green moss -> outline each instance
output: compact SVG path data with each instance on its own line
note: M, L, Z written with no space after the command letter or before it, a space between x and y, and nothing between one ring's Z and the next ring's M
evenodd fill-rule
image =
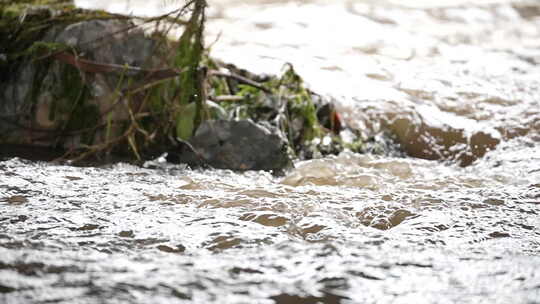
M54 53L55 52L68 49L69 48L65 44L53 42L37 41L36 41L21 54L23 54L27 56L31 56L35 58L41 56Z

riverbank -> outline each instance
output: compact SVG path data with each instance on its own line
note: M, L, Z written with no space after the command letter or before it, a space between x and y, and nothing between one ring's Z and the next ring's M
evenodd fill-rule
M112 154L130 155L139 162L168 152L169 159L195 166L207 166L240 170L258 169L269 170L284 170L294 158L308 159L345 150L360 151L363 146L357 132L343 124L331 101L306 88L293 66L284 64L282 73L276 76L258 75L211 58L203 46L205 15L204 1L195 1L193 6L179 7L175 10L153 18L128 17L99 11L84 11L65 4L59 8L15 4L2 8L3 25L14 27L2 34L4 40L11 39L4 53L3 108L6 118L2 123L2 143L64 149L63 159L77 162L89 157L105 158ZM182 31L178 41L169 41L171 28ZM246 152L247 142L257 142L251 150ZM221 133L213 131L215 124L219 124ZM159 28L159 22L166 22L167 26ZM254 122L236 123L247 119ZM265 154L278 156L269 159Z

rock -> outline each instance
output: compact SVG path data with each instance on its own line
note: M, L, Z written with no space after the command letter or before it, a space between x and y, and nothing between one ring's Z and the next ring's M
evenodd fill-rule
M128 111L122 103L117 103L113 106L114 99L111 97L117 88L122 75L97 73L93 74L86 74L64 63L50 59L50 61L42 60L21 62L20 66L10 74L4 83L0 83L0 110L4 119L0 121L0 142L64 147L69 148L78 145L78 137L60 139L54 136L45 136L64 128L74 113L75 106L86 120L76 119L68 126L68 130L74 129L91 128L98 124L103 113L113 113L115 119L122 120L128 118ZM155 41L138 28L134 28L130 21L110 19L112 20L88 20L67 25L53 25L43 35L40 41L51 43L59 43L74 47L82 58L105 64L127 65L151 69L160 63L155 54Z
M155 45L155 41L146 37L142 29L138 28L126 29L134 26L131 22L122 20L116 20L92 20L75 23L66 27L54 38L50 37L49 39L75 47L83 53L85 58L102 63L112 63L122 65L126 64L130 66L142 67L146 65L153 54Z
M280 171L293 165L287 151L287 142L279 135L277 131L255 123L250 120L231 121L225 120L207 120L199 126L194 136L189 142L193 149L183 146L175 153L170 153L169 161L186 163L190 165L208 165L215 168L239 170L267 170Z

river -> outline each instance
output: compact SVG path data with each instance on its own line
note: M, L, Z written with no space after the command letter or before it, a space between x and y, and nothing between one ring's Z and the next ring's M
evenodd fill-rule
M385 132L393 133L409 156L344 154L299 163L284 177L275 177L265 172L236 172L225 170L194 170L157 161L139 167L123 163L92 167L77 167L15 158L0 160L0 303L529 303L540 303L540 18L540 4L536 1L417 1L260 1L214 0L209 5L206 43L215 57L258 73L279 73L285 62L291 62L315 92L334 98L347 124L361 130L366 138ZM148 1L78 1L78 5L153 15L168 8Z

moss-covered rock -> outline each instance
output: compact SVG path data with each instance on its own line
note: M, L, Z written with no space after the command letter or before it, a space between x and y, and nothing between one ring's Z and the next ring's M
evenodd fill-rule
M129 114L141 110L132 96L124 96L124 90L140 78L140 69L156 66L160 63L155 56L157 43L125 18L118 19L100 12L86 12L76 9L65 9L58 11L40 6L27 8L20 14L25 14L25 18L11 16L16 10L12 7L3 7L1 23L5 25L9 24L9 29L0 33L3 49L2 81L0 85L0 109L6 118L0 125L3 134L10 134L1 138L2 142L60 146L66 148L77 148L106 142L110 138L123 134L125 127L132 118ZM94 70L88 71L89 62L96 62ZM116 68L113 73L109 67Z
M340 135L343 125L331 102L309 90L291 65L287 65L280 76L255 75L235 67L214 61L203 49L203 37L206 1L195 0L190 7L184 7L186 20L180 22L184 32L178 41L170 41L166 32L144 32L129 18L93 11L85 11L68 6L56 7L31 6L27 2L14 6L1 6L0 33L0 68L3 79L0 83L0 109L6 119L0 122L0 143L17 143L61 147L69 151L66 157L74 159L118 153L129 153L137 159L163 151L170 151L177 142L198 146L208 124L204 121L217 119L225 126L230 126L227 139L230 147L226 152L235 162L228 164L206 158L205 162L215 167L239 169L279 169L287 166L292 158L311 158L339 152L346 148L356 150L361 149L361 141L353 135L346 142ZM258 138L245 139L244 134L267 128L273 130L264 145L266 150L273 151L264 163L252 157L248 142L258 142ZM255 122L247 129L232 128L248 120ZM222 147L216 147L214 151L203 151L209 155L219 155ZM144 22L171 21L169 16Z

